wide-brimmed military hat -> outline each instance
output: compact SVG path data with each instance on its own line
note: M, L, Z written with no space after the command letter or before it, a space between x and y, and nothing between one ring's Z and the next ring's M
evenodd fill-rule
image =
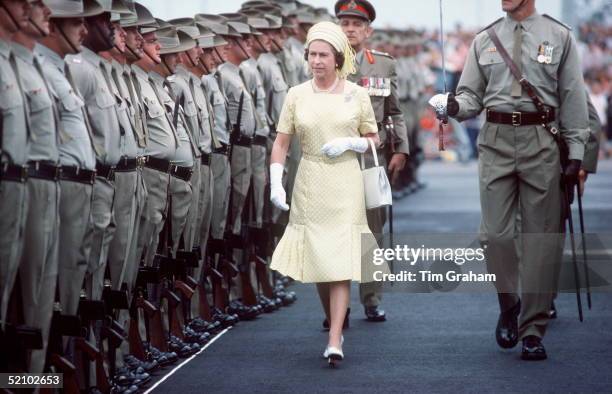
M44 0L43 3L51 10L51 18L57 19L68 18L82 18L99 15L105 12L104 8L95 0Z
M120 14L131 14L130 10L122 0L96 0L103 9L103 12L113 13Z
M336 3L334 8L336 17L340 18L344 16L351 16L360 18L368 20L369 22L373 22L376 17L376 13L375 9L371 3L366 0L338 0Z
M227 21L227 25L232 27L242 35L248 35L255 34L252 29L248 23L248 16L238 13L223 13L219 15L226 17Z
M242 38L242 36L236 29L228 24L228 19L222 15L210 14L197 14L195 17L196 22L201 23L208 27L217 35L228 37Z
M160 30L156 31L156 34L161 48L159 53L162 55L173 54L187 51L196 47L197 43L190 35L181 30L177 30L174 26L170 26L169 28L165 27Z
M196 21L196 25L200 30L201 37L198 41L198 45L202 48L206 49L207 48L212 48L222 46L227 44L227 41L221 36L216 34L208 27Z
M125 28L149 26L154 28L158 28L158 23L152 14L145 6L137 2L133 2L134 8L136 14L126 15L121 17L120 21L120 25Z

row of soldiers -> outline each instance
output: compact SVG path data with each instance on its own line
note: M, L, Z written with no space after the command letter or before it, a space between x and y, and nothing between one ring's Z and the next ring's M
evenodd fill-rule
M308 79L302 48L309 26L331 15L295 1L273 3L249 0L238 13L203 15L166 21L154 17L144 5L128 0L0 0L0 100L2 115L0 194L1 311L3 370L39 373L50 369L64 373L64 390L95 387L102 391L135 392L149 380L151 371L194 353L221 329L292 303L297 297L284 288L287 278L275 278L266 264L287 219L267 202L267 169L275 129L288 88ZM299 145L292 152L286 183L291 184L299 159Z

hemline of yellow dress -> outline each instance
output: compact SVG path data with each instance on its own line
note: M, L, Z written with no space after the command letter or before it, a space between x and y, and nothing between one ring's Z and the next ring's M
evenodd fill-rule
M343 94L320 94L314 92L309 82L291 88L285 101L277 129L279 133L296 134L300 139L302 157L299 164L293 189L289 222L283 235L272 256L271 268L300 282L309 283L331 282L349 280L359 282L373 282L371 273L361 272L364 267L369 271L372 263L366 263L362 268L362 254L377 246L367 222L363 181L357 153L349 150L336 158L329 158L321 153L321 146L337 137L356 137L378 132L369 96L365 89L346 80Z

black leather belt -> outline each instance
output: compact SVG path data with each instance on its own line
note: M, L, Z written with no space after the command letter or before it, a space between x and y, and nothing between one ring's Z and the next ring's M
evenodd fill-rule
M115 167L115 172L131 172L144 165L147 158L145 157L132 158L122 157L119 162Z
M170 171L172 167L172 165L170 161L149 156L149 157L146 158L145 167L159 171L167 174L171 172Z
M57 181L59 179L61 172L61 167L47 162L37 161L28 162L28 177L33 178L53 181Z
M201 160L201 164L204 165L209 166L211 161L211 155L208 153L202 153Z
M191 167L183 167L175 165L172 165L171 170L171 175L177 178L184 180L185 182L189 182L191 178L193 172L193 168Z
M231 143L231 144L246 147L250 147L253 143L253 139L254 138L241 135L237 137L232 136L230 139Z
M61 169L60 180L75 182L92 185L94 184L96 175L96 171L81 169L79 167L71 166L62 166Z
M268 141L267 137L258 135L255 135L252 142L253 145L257 145L267 147L267 141Z
M530 125L545 124L555 120L555 112L552 108L547 112L510 112L512 113L498 112L487 109L486 114L486 120L492 123L503 124L515 126L523 126Z
M28 166L21 166L13 165L6 163L2 163L4 164L0 164L0 181L10 181L23 183L27 181L28 175Z
M114 181L114 166L106 165L98 162L97 164L96 162L96 176L99 177L104 178L110 181Z
M230 152L230 145L225 144L221 143L221 147L213 149L213 153L220 154L228 156Z

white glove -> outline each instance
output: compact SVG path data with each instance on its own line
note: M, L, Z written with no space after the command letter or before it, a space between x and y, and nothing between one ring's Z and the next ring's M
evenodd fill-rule
M437 94L431 98L428 102L434 109L438 117L447 117L448 94L449 93L443 94Z
M286 202L286 193L282 185L282 180L284 168L283 164L277 163L272 163L270 166L270 183L271 187L270 198L271 202L278 208L284 211L288 211L289 207Z
M368 143L367 138L363 137L342 137L340 138L336 138L325 144L321 147L321 152L331 158L334 158L339 156L343 153L348 150L352 150L361 153L365 152L368 148Z

